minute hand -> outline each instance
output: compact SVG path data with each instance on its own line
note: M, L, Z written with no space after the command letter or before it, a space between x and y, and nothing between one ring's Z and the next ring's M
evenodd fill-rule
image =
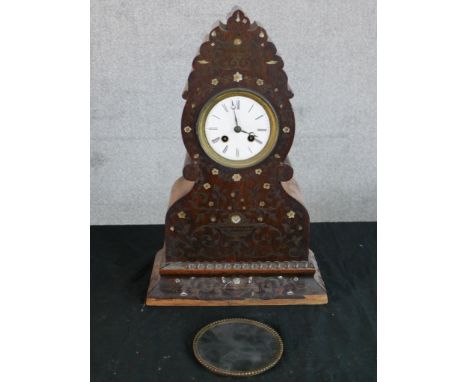
M239 126L236 115L235 110L233 110L234 113L236 126Z

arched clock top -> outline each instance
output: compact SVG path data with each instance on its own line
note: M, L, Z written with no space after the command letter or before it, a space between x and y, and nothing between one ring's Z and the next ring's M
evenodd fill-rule
M197 125L202 111L206 104L218 95L231 90L249 90L263 99L272 106L278 121L278 136L274 147L266 158L262 159L262 166L278 168L286 159L294 138L295 124L293 111L289 99L294 96L288 85L287 75L283 70L283 61L277 53L275 45L269 40L265 29L250 21L241 10L236 10L229 18L226 25L221 23L209 33L209 39L201 45L199 54L195 58L192 65L193 69L189 76L187 88L183 93L183 97L186 101L182 117L181 130L184 143L191 159L204 168L217 163L203 150L197 131ZM230 166L226 166L225 171L236 171ZM279 171L283 174L289 172Z

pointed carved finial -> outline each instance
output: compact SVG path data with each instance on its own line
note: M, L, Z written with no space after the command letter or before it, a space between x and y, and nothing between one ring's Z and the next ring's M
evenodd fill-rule
M243 11L239 9L236 9L227 20L227 27L228 29L244 27L242 28L245 29L249 27L250 25L250 21L245 15Z
M210 32L208 41L202 44L199 55L193 60L193 71L189 77L188 89L183 93L183 98L188 100L190 94L194 95L196 90L203 95L210 94L214 91L220 91L227 86L235 85L252 87L257 91L259 87L274 98L283 97L279 102L283 107L287 99L293 96L287 84L287 77L283 70L283 61L276 53L276 47L268 38L266 31L255 23L251 23L249 19L241 9L235 9L229 17L226 24L221 23ZM208 77L207 84L204 77Z

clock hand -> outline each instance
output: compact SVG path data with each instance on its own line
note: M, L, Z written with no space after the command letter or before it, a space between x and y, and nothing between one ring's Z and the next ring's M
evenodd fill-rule
M249 136L251 135L256 138L257 137L253 132L249 132L245 131L239 126L237 118L235 111L235 106L232 107L234 114L236 126L234 127L234 131L237 132L242 132L248 134Z
M235 119L236 126L239 126L236 115L235 110L233 110Z
M240 131L249 135L251 135L255 137L257 137L253 132L249 132L242 130L240 130Z

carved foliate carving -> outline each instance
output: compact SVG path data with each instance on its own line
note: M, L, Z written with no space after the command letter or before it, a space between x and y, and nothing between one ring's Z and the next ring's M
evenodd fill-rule
M210 32L208 40L201 45L200 52L193 61L193 70L189 76L187 89L183 95L186 102L182 117L181 132L188 154L183 176L195 182L192 190L174 203L169 209L166 216L166 261L220 261L227 262L308 260L309 217L307 211L302 204L285 192L281 182L291 179L293 172L287 158L295 132L294 115L289 100L293 95L289 89L282 59L277 55L275 46L269 41L265 30L249 20L239 9L228 20L226 25L221 24ZM248 168L236 169L223 166L209 158L204 152L199 142L196 131L197 119L204 104L221 91L238 88L249 89L264 97L275 109L279 123L279 136L275 147L269 156L260 163Z

